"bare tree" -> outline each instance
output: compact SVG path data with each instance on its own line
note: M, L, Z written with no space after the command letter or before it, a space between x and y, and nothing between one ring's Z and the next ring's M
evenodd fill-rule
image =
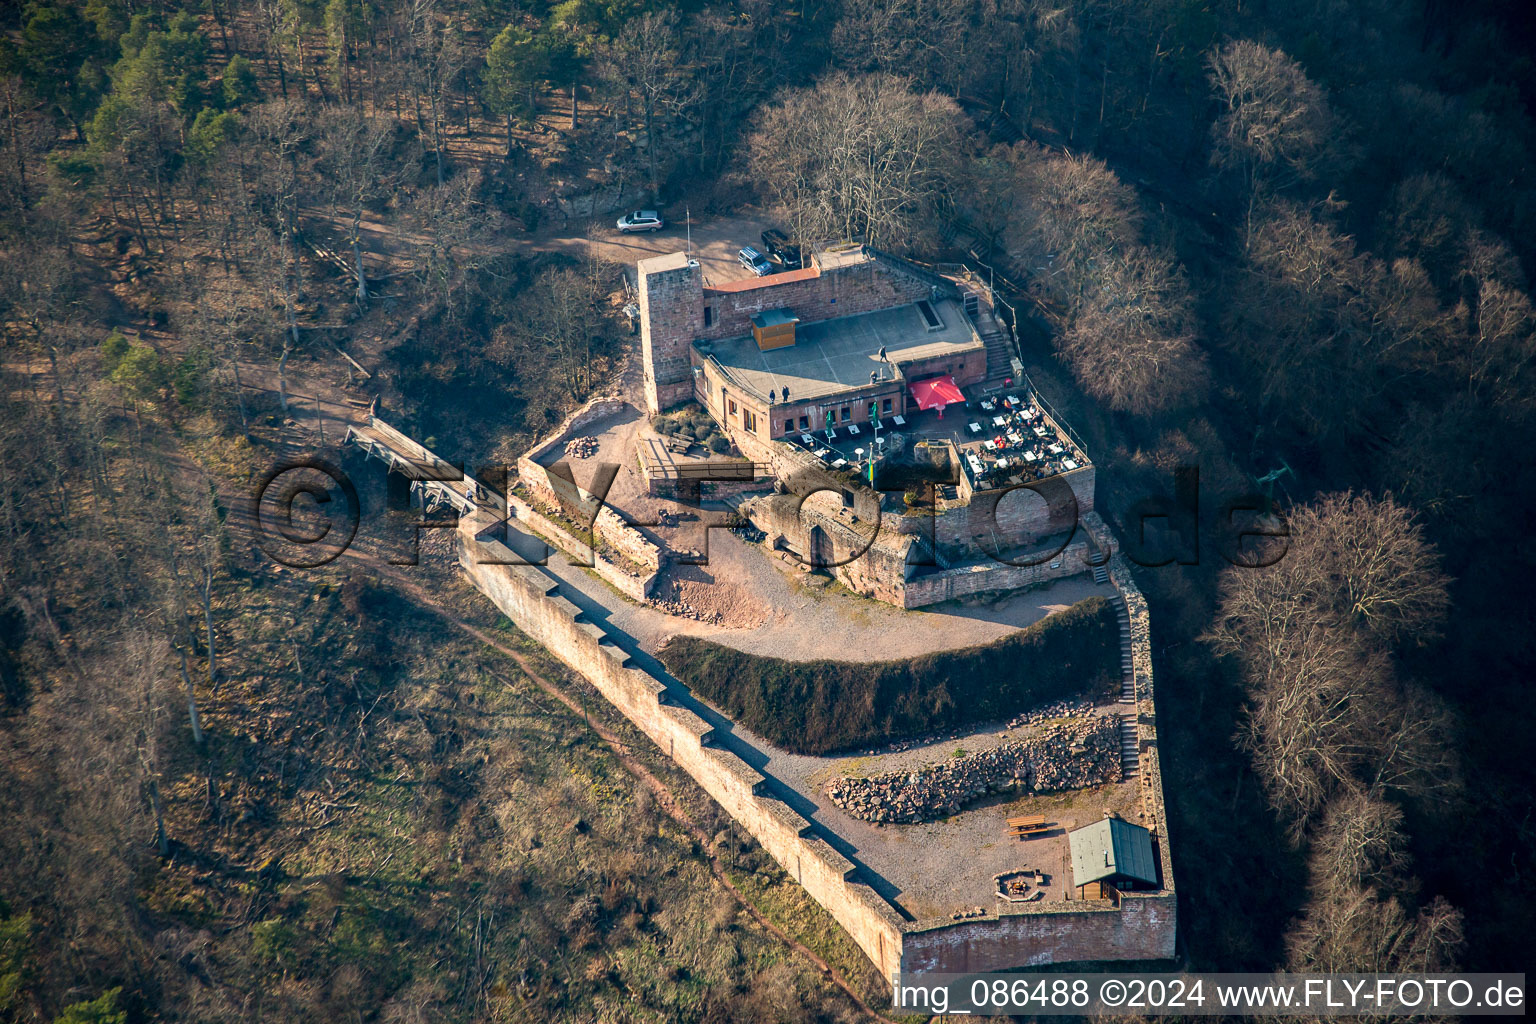
M388 151L393 135L392 127L353 108L339 108L328 112L318 133L323 146L320 168L324 191L334 214L347 217L347 243L351 252L356 280L355 300L360 309L367 306L368 284L361 243L361 223L368 206L393 192L395 185L394 167Z
M1243 177L1248 229L1251 236L1254 210L1262 190L1280 188L1314 176L1319 160L1333 142L1339 127L1323 89L1307 77L1300 65L1281 51L1249 40L1233 40L1215 50L1208 58L1209 77L1223 110L1212 128L1214 146L1212 161L1219 167L1239 171Z
M1434 554L1409 512L1391 500L1345 494L1328 495L1289 512L1290 536L1283 558L1264 568L1232 568L1223 575L1219 616L1204 639L1242 664L1249 696L1243 741L1274 805L1286 816L1293 837L1299 838L1324 805L1340 794L1388 789L1420 795L1455 786L1455 764L1448 751L1445 716L1438 703L1400 687L1393 677L1384 641L1424 638L1436 628L1447 607L1446 583Z
M1182 273L1169 254L1138 248L1126 255L1108 259L1100 269L1074 320L1059 341L1060 351L1085 389L1114 409L1147 415L1192 402L1204 389L1207 377L1204 356L1194 341L1191 293Z
M1435 972L1455 969L1464 940L1462 914L1439 897L1415 915L1398 899L1358 887L1329 897L1312 899L1287 937L1288 962L1292 970L1318 972Z
M1362 885L1390 890L1398 888L1409 874L1411 859L1400 806L1363 792L1344 794L1330 803L1313 838L1309 864L1311 892L1318 898L1334 898Z
M800 239L813 243L822 239L856 240L905 250L930 233L943 216L963 143L962 118L953 101L937 94L912 92L903 81L889 76L850 77L837 74L812 88L791 90L760 114L749 140L754 177L762 179Z
M657 119L659 115L670 112L685 99L686 69L679 63L680 36L677 15L672 9L666 8L658 12L649 11L630 21L613 42L613 61L628 90L639 97L645 132L651 198L659 203Z

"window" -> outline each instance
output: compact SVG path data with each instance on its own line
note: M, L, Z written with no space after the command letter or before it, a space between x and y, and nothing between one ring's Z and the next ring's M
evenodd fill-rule
M728 400L728 414L731 416L735 416L737 412L737 406L734 400Z
M840 414L841 421L847 422L850 418L850 407L842 407Z
M882 411L889 414L892 410L892 399L888 398L883 400Z
M709 328L713 322L713 307L705 305L703 312L703 323L705 328Z
M784 431L787 433L794 431L794 419L784 420Z
M804 430L808 429L809 421L807 416L801 416L799 419L799 429Z
M743 424L746 430L753 432L756 430L755 415L751 410L743 409Z

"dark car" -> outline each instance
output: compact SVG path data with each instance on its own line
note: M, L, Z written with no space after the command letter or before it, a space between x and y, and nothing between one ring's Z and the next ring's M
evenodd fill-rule
M785 232L775 228L770 228L762 233L761 237L763 248L769 258L787 270L799 269L803 265L800 247L791 243Z

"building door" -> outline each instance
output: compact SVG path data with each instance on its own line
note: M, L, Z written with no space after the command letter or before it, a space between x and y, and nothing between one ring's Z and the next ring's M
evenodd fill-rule
M824 528L819 525L813 525L809 532L809 544L808 559L813 569L822 569L830 567L832 563L832 544L828 535Z

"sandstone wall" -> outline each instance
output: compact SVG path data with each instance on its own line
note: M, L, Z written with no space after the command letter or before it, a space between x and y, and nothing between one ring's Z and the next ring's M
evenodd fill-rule
M711 327L703 328L698 336L710 340L737 337L751 333L750 316L768 309L789 308L804 324L881 310L931 297L932 286L927 282L872 260L857 265L830 269L811 276L792 273L762 278L746 289L726 287L701 289L703 305L710 309Z
M483 515L463 520L459 534L461 566L472 581L520 629L585 678L685 770L803 886L838 922L885 975L895 972L901 958L901 916L870 887L854 878L855 866L814 835L810 823L774 797L761 791L765 778L731 752L712 745L712 727L690 711L664 702L665 683L635 666L598 625L584 621L579 608L560 595L556 581L537 567L489 564L511 558L511 552L499 541L482 537L480 532L496 524L493 518Z
M1138 959L1155 960L1173 958L1176 924L1176 896L1170 891L1151 893L1125 893L1117 909L1105 901L1078 901L1005 908L993 916L947 925L909 925L903 933L902 973L967 973L1060 963Z
M562 526L546 517L514 495L508 494L508 518L519 520L540 537L570 556L572 564L590 567L608 583L633 600L643 603L652 595L660 573L654 568L644 575L637 575L627 571L567 532Z
M1022 588L1090 572L1095 552L1086 540L1074 540L1055 556L1034 565L1013 565L989 559L927 574L914 576L905 582L901 603L905 608L916 608L982 593Z
M597 500L582 488L551 472L540 460L563 449L564 444L585 425L621 412L629 404L621 399L594 399L573 413L559 429L518 459L517 469L519 480L536 500L574 512L584 509L591 510ZM661 548L604 503L589 527L601 545L606 545L649 573L659 572L665 563L665 555Z

